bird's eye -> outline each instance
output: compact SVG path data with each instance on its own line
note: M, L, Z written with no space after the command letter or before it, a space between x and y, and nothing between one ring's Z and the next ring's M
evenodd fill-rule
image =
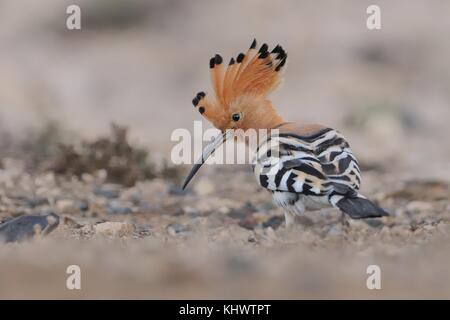
M240 120L241 116L239 113L236 113L232 115L232 120L236 122Z

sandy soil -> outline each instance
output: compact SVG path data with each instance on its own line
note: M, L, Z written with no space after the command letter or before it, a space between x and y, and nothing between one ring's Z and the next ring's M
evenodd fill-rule
M85 175L81 181L55 178L52 173L31 178L19 173L2 179L2 202L14 201L14 215L55 212L61 217L60 226L48 236L19 244L3 244L1 252L1 283L0 296L8 298L273 298L448 298L450 281L448 269L448 238L450 231L450 186L441 182L414 181L406 183L395 182L390 176L368 171L365 176L372 184L371 197L392 213L391 217L366 221L350 221L350 226L341 225L339 214L334 209L308 213L293 231L284 230L282 213L272 205L268 194L256 186L252 173L244 168L236 173L236 168L212 170L213 176L205 173L188 193L180 193L179 188L161 179L140 183L131 188L103 183L102 178ZM65 289L66 269L71 264L80 265L82 272L82 290L74 292ZM377 264L382 269L382 289L371 291L366 288L367 266ZM236 186L216 182L234 173Z

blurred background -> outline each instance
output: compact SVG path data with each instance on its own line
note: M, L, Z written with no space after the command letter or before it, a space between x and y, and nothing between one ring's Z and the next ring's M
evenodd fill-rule
M208 59L218 51L227 59L247 49L253 37L272 46L281 43L290 54L284 85L274 93L273 101L284 117L292 121L319 122L338 128L347 135L356 153L367 159L401 161L403 169L416 169L415 174L439 175L441 170L449 174L449 149L441 140L448 136L450 70L450 42L445 35L450 29L449 13L450 5L447 1L378 1L382 14L382 30L369 31L366 27L366 9L371 1L350 1L344 4L327 1L316 3L305 1L289 1L282 4L272 1L242 1L113 0L77 1L45 0L38 3L27 2L25 10L21 1L0 1L0 38L2 45L0 53L0 119L3 129L20 136L28 127L39 127L53 120L82 137L93 137L108 131L111 120L131 127L132 139L152 147L153 152L168 156L171 147L170 134L176 128L192 129L194 120L201 120L189 102L197 91L210 89ZM82 12L82 30L66 30L66 6L74 3L80 5Z
M287 120L327 124L340 130L347 138L367 173L363 188L399 216L408 216L408 231L412 222L420 224L435 213L449 215L448 184L450 177L450 128L448 124L450 117L450 2L443 0L408 0L298 1L114 0L57 0L23 1L0 0L0 154L5 166L2 176L2 217L39 211L40 205L14 211L7 200L10 189L21 187L24 194L51 198L46 191L38 192L43 179L36 181L33 170L25 171L32 177L24 179L8 174L8 159L27 162L30 150L45 157L57 151L38 151L33 146L45 148L52 144L91 141L110 134L111 122L128 128L128 142L145 150L151 159L168 160L174 143L170 141L171 132L178 127L193 130L193 121L202 119L192 106L191 100L198 91L210 89L208 61L217 52L226 60L247 49L253 38L272 47L280 43L289 55L283 86L273 94L273 103ZM148 181L152 174L139 171L139 179L144 181L139 190L146 190L148 207L136 211L151 211L153 235L157 235L161 223L159 242L150 248L136 244L135 251L139 257L148 250L165 251L167 224L184 220L187 226L193 218L192 207L201 212L208 212L247 201L241 192L245 185L217 186L215 178L223 168L205 168L203 179L187 198L174 200L178 191L165 185L164 176ZM0 255L3 267L19 270L0 290L0 296L26 296L21 287L36 295L72 297L56 285L47 293L39 291L44 283L16 284L22 275L20 267L51 250L63 254L52 266L70 261L55 244L39 243L34 250L33 243L22 247L10 247ZM174 270L177 279L189 279L180 287L170 284L169 289L156 271L153 295L147 295L147 287L141 288L139 297L171 297L196 296L183 291L192 283L203 286L199 290L201 297L230 297L238 290L231 282L226 292L206 285L197 273L208 274L207 281L217 278L195 264L187 270ZM322 282L319 287L303 280L292 291L259 291L261 297L352 297L337 287L340 277L328 286ZM381 193L403 182L417 179L438 182L437 192L443 188L444 196L419 199L414 196L432 188L427 183L404 196L400 205ZM311 266L328 259L328 244L324 245L323 260L316 256L299 259L310 250L309 241L304 250L296 251L292 260L285 256L288 269L300 264L317 281L322 275ZM283 284L282 269L271 270L270 258L259 252L237 261L239 272L255 274L246 259L258 264L264 260L269 271L260 270L262 279L274 273L273 281ZM66 25L66 7L74 3L81 7L81 30L67 30ZM380 5L382 29L370 31L366 26L366 8L372 4ZM104 290L91 289L84 297L135 296L132 287L122 291L103 286ZM66 186L66 190L43 205L66 214L64 206L56 206L59 198L80 198L74 187ZM364 262L387 248L372 248L372 240L376 239L377 228L369 238L362 237ZM259 192L254 199L252 212L267 212L279 217L281 212L257 207L271 201ZM356 279L342 267L348 288L369 294L357 285L364 272ZM148 277L135 259L133 284L140 284L139 276ZM164 256L165 267L185 263L188 257L172 258ZM250 173L237 171L235 181L248 181L257 190ZM415 292L397 285L387 296L398 294L407 297ZM430 283L435 271L432 264L419 270L427 270L422 283ZM98 248L83 257L87 268L91 267ZM104 264L110 266L108 259L127 269L118 256L105 257ZM419 222L410 214L411 210L426 211ZM111 271L110 278L120 275L130 276L119 267ZM415 252L403 258L403 263L409 263L421 255ZM212 196L220 191L228 202L224 205ZM197 204L202 195L211 196L206 204ZM391 279L399 279L394 262L392 266ZM210 260L203 251L197 251L198 259ZM175 248L184 247L184 239L177 238ZM406 208L410 201L420 201L414 208ZM67 173L66 161L57 168ZM113 220L135 219L116 215ZM264 237L271 237L259 222ZM66 233L60 231L55 237L67 238ZM284 238L274 245L291 243ZM400 244L392 250L398 253L403 250ZM450 278L446 271L440 270L445 280ZM77 211L71 216L87 218ZM121 134L116 131L115 140L121 140ZM415 237L410 233L399 241ZM449 293L446 286L438 295ZM140 215L138 219L148 220L148 216ZM48 280L56 274L49 271ZM230 264L235 262L233 250ZM240 296L250 297L251 291ZM88 148L98 148L94 142Z

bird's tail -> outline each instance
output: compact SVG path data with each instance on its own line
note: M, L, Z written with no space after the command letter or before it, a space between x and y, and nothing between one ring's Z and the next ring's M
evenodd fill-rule
M354 197L344 197L335 203L335 206L347 214L353 219L371 218L378 217L388 216L389 214L388 212L374 204L374 203L367 199L363 196L358 194L358 196Z

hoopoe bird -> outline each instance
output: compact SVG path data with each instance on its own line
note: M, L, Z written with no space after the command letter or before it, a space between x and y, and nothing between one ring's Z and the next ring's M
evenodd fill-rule
M295 217L308 210L315 210L327 207L335 207L354 219L388 216L387 212L370 201L359 193L361 174L357 161L343 135L334 129L318 124L298 124L285 121L278 113L267 96L280 85L287 58L287 54L279 44L270 52L267 44L263 44L258 51L255 39L246 53L240 53L236 59L232 58L225 69L221 55L217 54L209 62L212 83L215 95L210 96L200 91L193 100L193 106L214 126L223 132L205 148L199 161L194 164L183 185L183 190L209 156L226 140L233 137L238 128L242 132L252 129L266 129L272 132L258 142L253 169L258 183L272 194L275 204L284 209L286 227L292 226L295 222Z

